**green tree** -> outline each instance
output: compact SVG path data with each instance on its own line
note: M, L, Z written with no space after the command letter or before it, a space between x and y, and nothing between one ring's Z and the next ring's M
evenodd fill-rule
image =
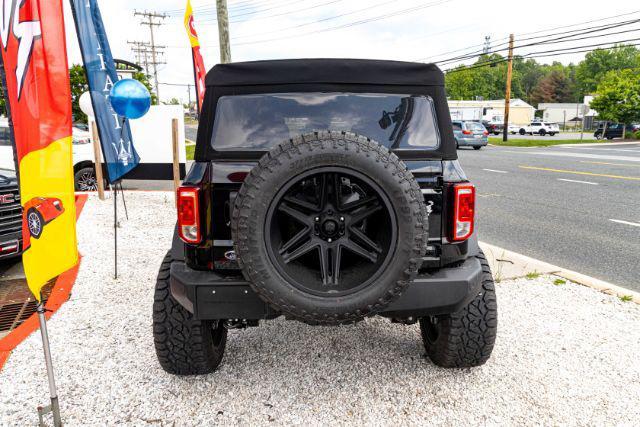
M576 79L582 94L587 94L595 92L601 79L610 71L617 70L640 68L640 52L635 46L620 45L610 49L597 49L586 54L585 59L581 61L576 70Z
M83 66L77 64L73 64L69 71L72 103L72 112L74 120L85 123L87 122L87 116L80 110L79 103L79 97L85 92L89 90L85 72Z
M591 108L597 111L600 119L607 120L627 124L640 120L640 69L626 69L624 70L614 70L607 73L602 79L600 83L597 87L597 95L590 104Z

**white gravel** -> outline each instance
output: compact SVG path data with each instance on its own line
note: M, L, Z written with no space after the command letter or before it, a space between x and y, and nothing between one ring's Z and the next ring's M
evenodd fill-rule
M481 369L447 370L433 366L425 357L417 326L401 326L382 319L371 319L354 326L321 328L277 320L247 330L230 332L225 360L217 374L182 379L162 372L155 358L151 330L151 308L155 272L170 242L174 217L171 193L127 193L130 221L122 221L120 279L112 280L112 203L89 199L79 223L79 240L84 259L71 299L49 322L53 354L64 420L68 425L121 423L141 425L154 424L198 425L203 424L349 424L418 425L515 424L640 425L640 307L574 284L552 285L553 277L498 283L499 332L493 357ZM33 334L12 355L0 375L0 425L36 425L36 405L47 403L47 386L39 334Z

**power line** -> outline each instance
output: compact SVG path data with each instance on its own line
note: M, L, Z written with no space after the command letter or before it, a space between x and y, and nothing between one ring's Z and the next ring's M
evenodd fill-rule
M579 53L590 52L600 49L607 49L615 48L619 46L638 46L640 43L632 44L626 44L627 42L636 41L640 41L640 38L634 38L632 39L628 39L587 45L575 46L557 49L531 52L513 56L517 59L533 59L539 57L555 56ZM442 71L446 73L464 71L487 66L494 66L508 61L506 58L501 58L468 66L462 65L444 70Z
M573 30L574 34L567 35L566 32L560 33L550 34L543 36L535 37L537 38L554 36L560 34L566 34L561 36L549 39L515 46L517 48L522 48L536 45L562 43L592 38L604 37L618 34L631 32L640 30L640 29L633 29L610 33L583 37L576 37L585 34L591 34L640 22L640 19L635 19L615 24L611 24L599 28L595 27L591 27ZM453 62L476 58L482 54L471 53L438 61L436 63L444 65ZM508 48L493 49L487 54L493 54L507 50Z
M517 34L519 36L528 36L526 35L545 33L561 29L570 28L596 22L600 22L617 18L624 16L628 16L640 13L640 9L635 11L627 12L619 14L601 18L584 21L572 24L555 27L529 32ZM438 57L471 49L483 46L483 43L443 52L434 55L414 60L419 62ZM520 41L544 37L545 35L522 39L519 38ZM497 40L500 42L508 40L508 37ZM498 46L508 44L506 42L496 45ZM580 31L580 29L573 30L570 32ZM478 53L482 51L479 50L472 53ZM472 54L470 52L466 54Z
M304 37L315 34L347 28L393 17L440 5L450 2L454 0L439 0L426 4L405 9L383 15L379 15L375 17L368 18L332 27L312 31L304 33L296 34L268 39L238 43L235 45L244 45L259 44L288 39L295 37Z

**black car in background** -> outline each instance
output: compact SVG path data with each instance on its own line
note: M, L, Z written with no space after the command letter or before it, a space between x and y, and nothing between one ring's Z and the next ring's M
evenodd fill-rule
M504 125L505 124L500 123L492 122L485 120L482 123L486 129L490 134L499 135L503 133Z
M16 176L14 170L0 169L0 260L2 260L20 255L22 244L22 214L19 191Z
M607 139L622 138L624 125L619 123L611 123L606 125L607 126L603 137L603 126L600 127L595 131L594 136L597 139ZM632 136L634 133L640 131L640 124L627 124L626 129L625 136L628 137Z

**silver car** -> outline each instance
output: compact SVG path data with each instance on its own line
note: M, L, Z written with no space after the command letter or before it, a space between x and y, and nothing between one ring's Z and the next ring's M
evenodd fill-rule
M466 121L452 121L455 140L458 148L464 146L470 146L477 150L481 149L481 147L486 146L488 142L488 132L484 126L480 122Z

